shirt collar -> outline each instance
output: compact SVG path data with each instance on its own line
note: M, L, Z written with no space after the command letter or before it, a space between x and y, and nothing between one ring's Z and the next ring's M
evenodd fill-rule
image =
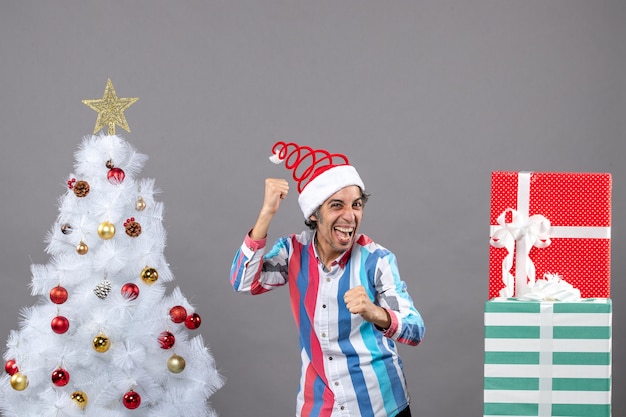
M344 252L335 259L331 264L332 266L339 265L343 269L349 261L352 251L352 247ZM315 246L315 242L316 232L314 232L310 244L312 248L316 258L319 263L323 264L318 254Z

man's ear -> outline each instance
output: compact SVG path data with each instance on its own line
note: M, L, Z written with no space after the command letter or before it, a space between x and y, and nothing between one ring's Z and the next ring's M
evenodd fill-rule
M317 216L316 218L315 214L311 214L309 217L309 221L310 220L315 222L318 221Z

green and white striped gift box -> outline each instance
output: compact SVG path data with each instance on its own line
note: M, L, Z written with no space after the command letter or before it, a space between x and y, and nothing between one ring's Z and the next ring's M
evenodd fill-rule
M573 417L611 417L611 340L612 312L610 299L584 299L578 302L521 301L514 299L496 298L485 303L484 409L484 416L515 417L542 417L546 416Z

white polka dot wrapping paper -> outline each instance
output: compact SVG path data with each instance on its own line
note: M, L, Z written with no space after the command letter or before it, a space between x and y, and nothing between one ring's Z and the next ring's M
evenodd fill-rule
M580 290L581 298L610 298L610 262L611 200L612 178L610 173L499 172L492 172L490 216L489 285L488 298L517 296L525 287L531 286L546 273L559 274L563 280Z

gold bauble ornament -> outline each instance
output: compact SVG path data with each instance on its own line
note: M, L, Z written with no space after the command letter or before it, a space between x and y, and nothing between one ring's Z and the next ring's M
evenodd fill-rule
M141 272L140 277L141 275L141 278L146 284L151 285L155 283L158 279L158 272L155 268L149 267L145 267Z
M185 368L186 364L184 358L178 355L174 354L168 359L167 366L169 370L173 373L178 373L182 372Z
M107 240L108 240L114 237L115 233L115 225L107 221L103 221L105 222L100 223L97 230L98 234L102 239Z
M137 211L143 211L146 207L146 203L142 197L141 196L137 199L135 207Z
M94 338L92 342L94 350L95 350L100 353L103 353L109 350L110 346L110 340L107 336L102 333L101 333L94 337Z
M77 245L76 250L76 252L80 255L84 255L88 252L88 248L87 244L83 241L82 241Z
M76 391L72 393L70 398L78 405L78 407L84 410L86 407L88 403L88 398L85 392L81 391Z
M21 391L25 390L28 386L29 382L28 383L28 378L23 374L19 372L16 372L16 373L12 375L10 379L10 383L13 389L17 391Z

